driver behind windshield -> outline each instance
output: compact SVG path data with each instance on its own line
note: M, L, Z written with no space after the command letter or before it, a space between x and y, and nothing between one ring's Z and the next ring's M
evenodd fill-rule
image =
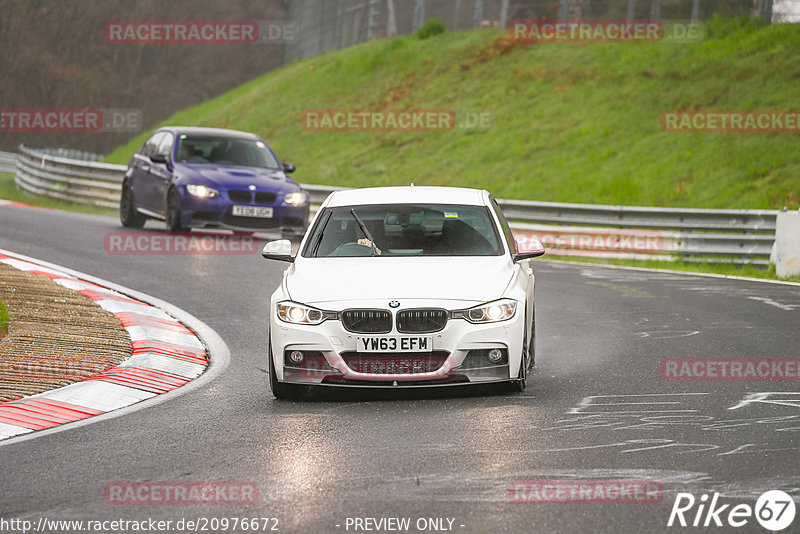
M188 162L190 158L194 156L194 145L184 142L181 147L181 151L179 161L183 163Z
M374 250L376 255L381 255L382 253L379 247L371 241L367 237L357 239L357 244L368 248L373 248L374 245ZM370 231L374 236L375 230L371 226L371 222L365 223L370 230Z

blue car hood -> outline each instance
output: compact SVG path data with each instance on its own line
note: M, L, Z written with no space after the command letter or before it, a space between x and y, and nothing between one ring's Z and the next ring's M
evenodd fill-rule
M296 182L287 178L283 172L278 170L262 169L245 167L201 166L194 166L186 165L182 174L187 179L194 177L200 177L209 186L226 189L247 189L249 185L254 185L260 190L293 190L297 188Z

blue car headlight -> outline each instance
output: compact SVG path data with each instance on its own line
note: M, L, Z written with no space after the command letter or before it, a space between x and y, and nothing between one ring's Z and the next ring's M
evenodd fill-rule
M284 196L283 203L288 205L299 206L304 205L308 201L309 195L304 191L299 191L295 192L289 193Z
M186 187L188 193L195 197L203 199L212 198L216 198L220 196L219 191L213 188L203 185L192 184L188 184Z

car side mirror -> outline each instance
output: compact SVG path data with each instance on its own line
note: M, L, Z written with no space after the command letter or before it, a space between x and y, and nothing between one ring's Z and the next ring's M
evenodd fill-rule
M292 255L292 245L290 240L285 239L267 242L262 251L262 256L266 259L278 260L279 261L294 262L294 258Z
M167 156L164 154L154 154L149 157L149 158L152 162L156 163L165 164L167 163Z
M513 261L519 261L539 257L545 254L544 246L538 238L531 238L526 241L523 251L513 255Z
M283 162L283 170L287 173L291 173L295 172L296 168L296 166L291 163L287 162Z

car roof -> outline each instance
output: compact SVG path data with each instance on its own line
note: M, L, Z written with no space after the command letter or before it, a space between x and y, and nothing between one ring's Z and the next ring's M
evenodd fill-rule
M158 131L170 131L176 134L184 134L196 136L214 136L231 137L251 139L260 139L260 137L252 133L228 129L204 127L191 127L169 126L160 128Z
M335 207L355 205L394 204L442 204L483 206L488 204L489 193L484 190L454 187L424 186L390 186L367 188L338 190L331 194L324 203L323 207Z

